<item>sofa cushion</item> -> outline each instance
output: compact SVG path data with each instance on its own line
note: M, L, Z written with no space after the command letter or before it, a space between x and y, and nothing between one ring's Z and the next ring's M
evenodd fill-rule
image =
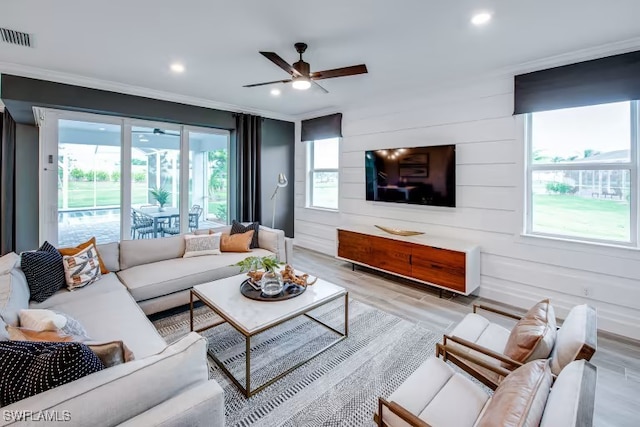
M259 242L259 247L274 253L279 261L286 262L285 234L283 230L272 229L260 225Z
M554 309L547 298L533 306L516 324L511 331L509 338L504 348L503 353L510 358L519 362L524 363L533 360L548 358L553 348L556 338L556 323Z
M65 288L60 290L41 304L34 301L29 302L29 308L54 308L61 304L72 301L85 300L88 304L97 299L99 299L102 294L115 291L126 291L126 287L119 281L118 276L114 273L110 273L106 275L103 275L99 281L90 286L71 292Z
M120 242L120 269L125 270L137 266L165 260L178 258L182 257L185 251L185 244L183 234L171 237L151 239L124 240Z
M580 359L585 359L589 360L597 348L597 318L595 308L583 304L572 308L558 332L555 346L553 349L551 357L551 370L555 375L559 375L563 368L571 362Z
M20 260L20 256L14 252L10 252L0 257L0 275L9 273L15 266L19 264Z
M100 270L102 274L106 274L110 272L105 265L104 261L102 260L100 252L97 249L97 244L94 236L87 241L80 244L75 247L63 248L58 249L62 256L74 256L78 254L87 248L93 245L96 249L96 253L98 261L100 266Z
M30 291L24 274L19 266L16 266L8 273L0 275L0 315L6 324L14 326L19 326L19 310L29 308Z
M88 336L95 342L101 342L122 340L139 359L156 353L166 347L165 342L124 287L120 289L101 294L94 298L75 298L66 302L56 305L54 309L65 313L77 319L84 327ZM86 289L81 289L67 294L83 293Z
M244 233L232 234L222 234L221 237L220 248L222 252L250 252L251 248L254 231L250 230Z
M478 422L476 427L486 427L499 426L506 427L539 426L552 382L552 376L548 360L537 360L528 363L518 368L507 376L501 383L494 393Z
M455 373L451 367L439 359L432 357L423 363L395 392L391 394L388 400L397 403L429 424L435 426L473 426L490 396L466 377ZM409 425L383 407L383 418L386 424L395 427ZM459 406L458 402L465 402Z
M248 253L225 253L221 255L214 255L190 258L179 258L137 266L119 271L118 276L127 287L136 301L141 301L188 289L196 285L238 274L240 271L239 267L232 265L250 256L272 256L272 252L262 249L255 249Z
M101 259L104 264L106 269L112 272L116 272L120 270L119 257L119 242L112 242L112 243L96 245Z
M3 409L17 411L67 411L72 415L68 421L63 424L67 427L82 427L96 425L96 420L105 425L117 425L142 413L208 379L208 366L206 356L207 341L196 333L191 333L160 353L143 359L136 355L137 359L128 363L118 365L87 376L76 381L17 402Z
M245 223L240 223L234 220L231 225L230 235L239 234L243 234L253 229L254 233L251 240L250 249L259 248L259 235L260 227L259 222Z
M182 258L210 255L221 255L220 245L221 233L212 233L214 234L200 235L184 235L185 243L185 252Z
M30 291L31 299L38 302L42 302L66 285L65 274L62 260L62 256L57 249L46 241L37 251L29 252L23 252L21 256L21 267L25 275Z
M19 341L0 342L0 368L2 372L0 379L0 404L4 406L41 393L81 378L104 369L102 362L87 346L80 343L42 343Z
M570 362L562 371L554 383L548 398L540 426L543 427L592 425L597 375L596 367L584 360Z

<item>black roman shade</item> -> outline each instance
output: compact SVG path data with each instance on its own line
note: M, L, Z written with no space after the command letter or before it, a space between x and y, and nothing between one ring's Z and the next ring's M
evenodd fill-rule
M331 138L342 137L342 113L337 113L335 114L319 117L302 121L301 126L301 141L311 141Z
M612 56L515 76L515 102L514 114L521 114L544 111L640 99L640 51Z

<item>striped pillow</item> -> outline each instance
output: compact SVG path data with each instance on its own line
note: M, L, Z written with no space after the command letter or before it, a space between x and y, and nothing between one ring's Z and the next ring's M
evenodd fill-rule
M259 230L259 222L255 222L245 225L234 220L231 227L230 235L247 233L245 232L252 230L254 231L250 246L250 249L259 248L259 242L258 238Z
M101 275L100 265L96 248L93 244L74 255L63 257L64 270L66 279L67 289L71 291L91 284L100 279Z

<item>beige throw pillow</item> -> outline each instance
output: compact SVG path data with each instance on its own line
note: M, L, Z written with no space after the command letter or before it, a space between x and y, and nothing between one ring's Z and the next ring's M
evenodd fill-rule
M48 309L24 309L19 311L19 319L21 327L36 331L56 331L65 327L67 323L67 318Z
M185 252L182 258L194 257L208 255L217 255L221 254L220 246L221 232L208 235L185 235Z
M229 235L230 234L222 234L220 246L222 252L251 252L250 246L253 238L254 231L251 230L244 233Z
M63 256L63 263L67 288L71 291L88 285L93 283L101 278L101 271L97 251L94 245L93 243L76 254L68 256Z
M84 342L94 352L105 366L107 368L121 364L134 360L134 355L128 347L121 341L111 341L113 342L97 343Z
M548 299L536 303L517 323L512 330L507 342L503 353L512 359L522 363L534 360L548 358L553 348L556 338L556 322L554 310Z
M476 424L476 427L491 427L495 426L508 427L536 426L540 424L552 382L552 376L548 360L537 360L526 364L515 370L504 379L494 393L485 410Z

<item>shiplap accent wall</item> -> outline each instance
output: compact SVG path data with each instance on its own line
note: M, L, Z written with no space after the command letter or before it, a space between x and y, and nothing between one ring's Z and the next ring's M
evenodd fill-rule
M380 224L475 242L482 247L480 296L521 307L528 307L544 297L551 297L559 317L563 318L572 306L586 302L598 308L599 328L640 340L640 251L521 236L523 220L524 157L522 120L513 116L513 78L496 78L435 94L408 94L393 101L370 102L365 106L343 110L343 139L341 144L339 212L327 212L305 208L305 144L297 142L295 188L296 200L295 245L335 255L335 227L341 224ZM456 209L391 204L365 201L364 150L436 145L457 144L457 205Z

